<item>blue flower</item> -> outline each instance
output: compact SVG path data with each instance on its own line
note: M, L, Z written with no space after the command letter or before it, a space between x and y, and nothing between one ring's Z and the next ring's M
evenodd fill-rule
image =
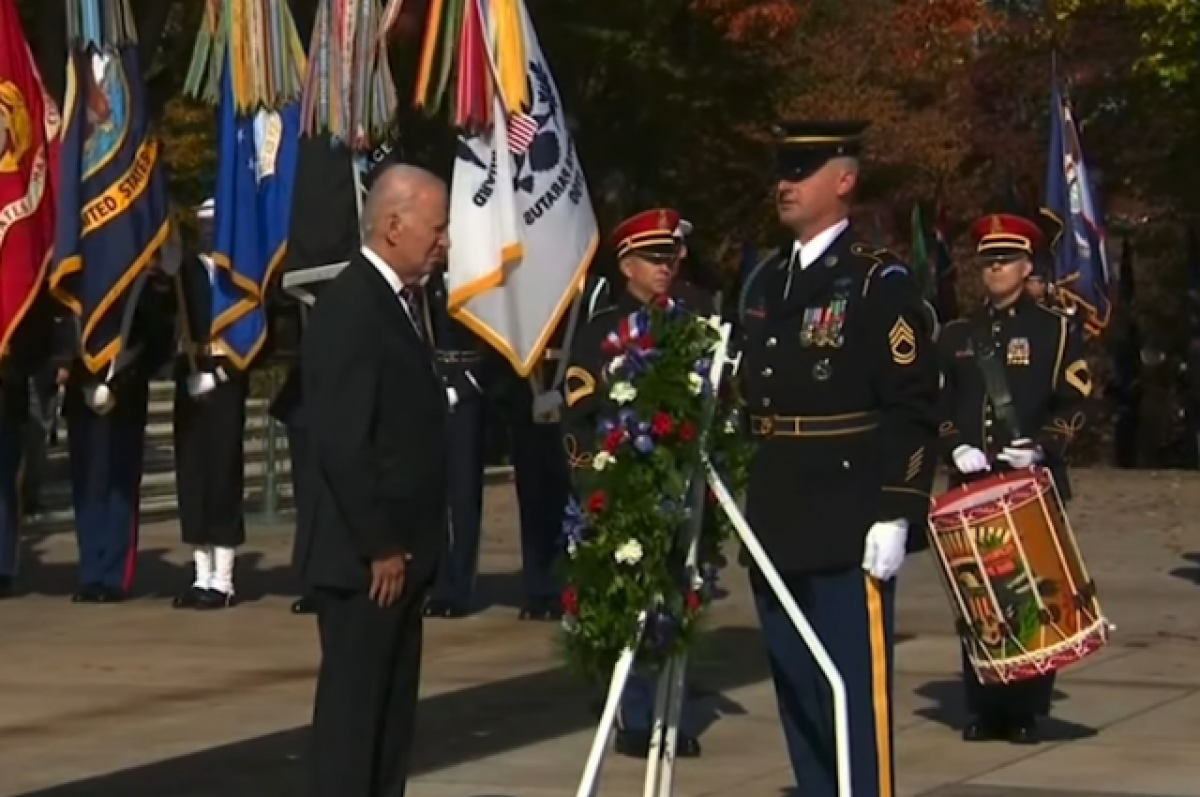
M636 422L636 414L631 408L624 408L618 412L618 420L621 426L627 428L632 424Z
M636 450L643 454L648 454L652 452L655 447L653 442L649 435L645 434L639 434L634 439L633 444Z
M562 533L565 541L569 547L576 545L582 540L587 527L585 514L581 506L573 496L569 500L565 510L562 525Z
M598 427L601 434L606 435L615 429L617 425L611 418L606 418L601 420Z
M695 364L695 372L706 378L709 376L712 368L712 363L710 359L705 358L698 360Z

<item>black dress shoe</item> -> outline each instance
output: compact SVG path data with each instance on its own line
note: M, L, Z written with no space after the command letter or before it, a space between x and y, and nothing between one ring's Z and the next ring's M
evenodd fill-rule
M207 589L201 591L194 609L202 611L218 610L228 608L234 606L234 592L227 593L214 589Z
M314 595L308 594L294 601L291 605L291 613L298 615L312 615L317 613L316 600Z
M702 749L698 738L687 734L680 733L677 737L676 752L677 757L686 758L696 758L701 756Z
M1036 720L1029 718L1010 721L1007 730L1007 740L1014 745L1036 745L1040 743L1040 736L1037 729Z
M645 758L649 755L650 741L650 732L618 730L615 739L615 751L620 755L636 758Z
M10 576L0 576L0 600L12 597L15 595L15 590L14 579Z
M529 601L521 610L518 619L526 621L561 621L563 616L560 600L556 597Z
M72 596L72 603L97 604L109 604L122 602L126 597L124 593L119 590L97 585L91 585L83 587Z
M175 596L172 602L172 607L176 609L192 609L196 607L205 589L194 585L183 592Z
M460 619L466 617L468 613L461 605L453 601L438 599L430 599L423 608L423 613L425 617L430 618L453 619Z
M997 720L987 718L975 717L969 721L962 731L962 740L968 742L979 742L994 741L1005 737L1005 726Z

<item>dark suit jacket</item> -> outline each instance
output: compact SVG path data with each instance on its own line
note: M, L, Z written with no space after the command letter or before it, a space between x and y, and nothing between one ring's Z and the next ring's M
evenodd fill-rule
M410 555L406 588L418 588L433 575L446 542L445 391L428 348L418 336L402 304L382 275L361 255L356 255L345 270L324 290L313 311L302 344L301 370L307 435L311 446L310 482L295 551L296 563L309 586L359 590L370 586L370 560L403 551Z

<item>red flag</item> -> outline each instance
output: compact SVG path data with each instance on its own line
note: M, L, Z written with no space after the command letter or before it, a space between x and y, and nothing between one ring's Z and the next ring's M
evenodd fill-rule
M53 102L45 92L23 32L13 0L0 0L0 357L7 353L12 336L40 289L54 241L54 195L58 174L58 142L61 119Z

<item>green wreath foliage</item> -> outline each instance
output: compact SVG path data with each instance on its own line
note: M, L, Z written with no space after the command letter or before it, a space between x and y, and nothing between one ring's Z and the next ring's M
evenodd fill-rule
M645 626L636 649L636 664L652 671L691 647L702 616L713 598L724 543L732 534L730 523L703 482L702 448L734 496L744 491L751 450L743 432L744 402L733 381L724 378L714 396L711 374L713 359L722 343L719 318L704 319L685 310L681 304L665 298L623 319L605 343L606 362L601 382L609 395L584 469L576 480L578 500L572 500L565 517L564 648L568 666L587 677L605 683L620 652L638 641L639 619L645 612ZM685 528L694 511L702 513L696 568L688 568Z

